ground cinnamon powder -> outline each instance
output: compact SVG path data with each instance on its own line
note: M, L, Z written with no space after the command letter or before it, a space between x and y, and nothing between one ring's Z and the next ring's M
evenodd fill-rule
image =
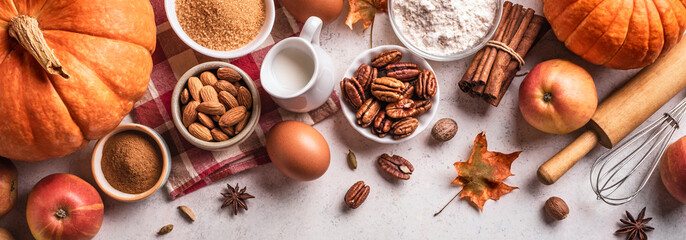
M135 194L145 192L153 187L161 175L162 169L162 155L159 147L151 137L143 133L136 131L123 131L110 137L104 145L101 166L106 180L116 189L126 193Z

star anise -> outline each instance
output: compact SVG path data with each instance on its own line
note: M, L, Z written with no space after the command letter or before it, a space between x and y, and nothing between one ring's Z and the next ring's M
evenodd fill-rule
M246 199L255 198L255 197L245 192L247 187L240 189L237 183L235 189L228 184L227 185L229 191L226 193L222 193L223 197L227 198L223 203L221 208L227 207L225 206L233 205L234 215L237 215L239 205L247 211L248 209L247 205L245 202Z
M646 225L653 217L643 219L645 218L645 212L646 208L644 207L639 214L637 218L635 218L626 210L627 219L619 219L625 225L614 233L618 234L627 233L627 240L631 240L635 239L646 240L648 239L646 232L654 230L654 228Z

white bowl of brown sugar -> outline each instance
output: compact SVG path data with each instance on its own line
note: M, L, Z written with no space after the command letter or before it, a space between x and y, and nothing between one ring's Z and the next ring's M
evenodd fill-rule
M165 11L171 27L180 39L194 50L204 55L221 59L237 58L248 54L260 46L268 39L275 21L275 8L273 0L165 0Z
M117 200L127 202L142 200L153 194L165 184L170 174L171 166L171 155L168 147L161 135L149 127L138 124L124 124L119 126L98 141L93 151L91 165L95 180L100 189L109 196Z

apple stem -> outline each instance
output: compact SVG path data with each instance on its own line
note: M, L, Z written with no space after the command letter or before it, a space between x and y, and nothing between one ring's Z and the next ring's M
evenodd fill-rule
M551 102L552 100L552 94L548 92L546 92L545 94L544 92L543 100L547 103Z
M55 214L55 217L61 220L62 219L63 219L67 217L67 213L64 209L60 208L60 210L59 208Z

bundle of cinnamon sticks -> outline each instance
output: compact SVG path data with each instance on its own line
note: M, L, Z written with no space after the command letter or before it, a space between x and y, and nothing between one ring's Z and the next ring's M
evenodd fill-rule
M517 72L520 68L520 64L516 58L505 50L492 46L486 46L478 52L460 81L458 85L462 91L468 93L474 97L481 97L490 104L497 107L515 76ZM523 59L532 47L549 28L549 26L545 18L534 14L534 9L526 9L521 5L517 4L513 6L512 2L506 1L503 8L503 12L501 20L492 39L491 40L506 45Z

